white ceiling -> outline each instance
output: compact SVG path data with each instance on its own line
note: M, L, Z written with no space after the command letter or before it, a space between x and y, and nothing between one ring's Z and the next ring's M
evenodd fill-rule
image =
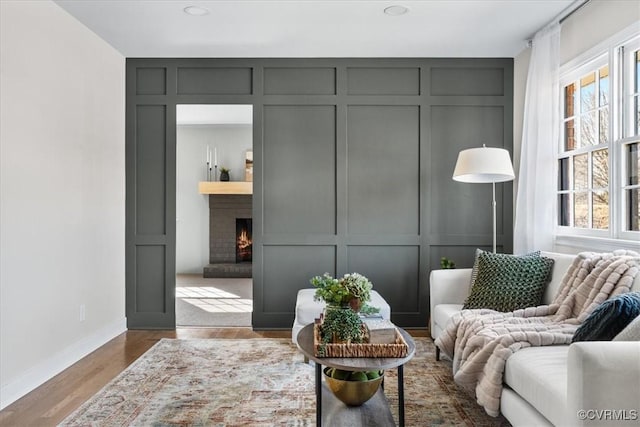
M127 57L516 57L526 46L526 40L569 6L575 0L424 0L404 1L384 0L244 0L222 1L124 0L55 0L58 4ZM393 5L404 5L410 12L400 16L390 16L383 13L384 8ZM204 16L190 16L182 11L186 6L198 6L208 9L210 13Z

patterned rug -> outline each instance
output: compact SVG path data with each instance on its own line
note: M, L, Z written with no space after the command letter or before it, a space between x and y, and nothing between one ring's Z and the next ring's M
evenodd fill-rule
M62 422L62 426L315 426L314 367L304 363L302 355L288 339L246 339L242 340L218 339L182 340L163 339ZM435 362L433 342L426 338L416 338L416 356L405 367L405 406L407 426L510 426L503 418L489 418L473 399L452 382L451 365L445 361ZM388 370L385 391L397 423L397 391L396 370Z

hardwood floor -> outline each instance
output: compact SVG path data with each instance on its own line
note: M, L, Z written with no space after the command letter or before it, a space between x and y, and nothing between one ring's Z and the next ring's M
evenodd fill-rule
M179 328L175 330L132 330L124 333L110 341L22 398L0 411L0 426L38 427L55 426L121 372L162 338L215 338L238 339L267 338L289 338L291 334L290 330L269 331L254 331L249 328ZM412 336L428 336L428 330L408 330Z
M290 337L290 331L275 331L255 332L248 328L182 328L175 330L134 330L128 331L115 338L47 382L22 398L0 411L0 426L55 426L74 410L94 394L162 338L251 338Z

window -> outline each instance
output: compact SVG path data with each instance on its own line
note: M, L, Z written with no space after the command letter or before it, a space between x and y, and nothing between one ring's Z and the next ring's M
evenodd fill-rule
M561 141L558 158L558 223L561 234L574 234L619 239L639 239L640 182L638 178L640 161L640 36L635 38L622 44L614 44L609 49L605 49L582 65L566 71L561 78L562 100Z
M609 65L601 60L597 66L591 65L592 70L568 84L564 85L564 95L563 99L564 113L563 152L559 160L559 225L580 228L609 229L609 134L610 102Z
M624 164L622 189L624 193L622 203L626 218L627 229L633 231L640 231L640 184L639 180L640 162L640 39L635 43L629 44L627 53L623 53L623 63L628 77L625 82L628 89L626 93L624 104L626 122L624 139L622 137L622 147Z

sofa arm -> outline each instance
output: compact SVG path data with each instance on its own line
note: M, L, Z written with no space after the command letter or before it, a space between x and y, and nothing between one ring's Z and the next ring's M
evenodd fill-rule
M435 306L439 304L463 304L469 293L471 274L472 269L452 269L432 270L430 274L430 308L432 313Z
M636 426L640 419L640 342L604 342L592 341L571 344L568 352L567 361L568 366L567 393L568 414L567 425L576 426Z

